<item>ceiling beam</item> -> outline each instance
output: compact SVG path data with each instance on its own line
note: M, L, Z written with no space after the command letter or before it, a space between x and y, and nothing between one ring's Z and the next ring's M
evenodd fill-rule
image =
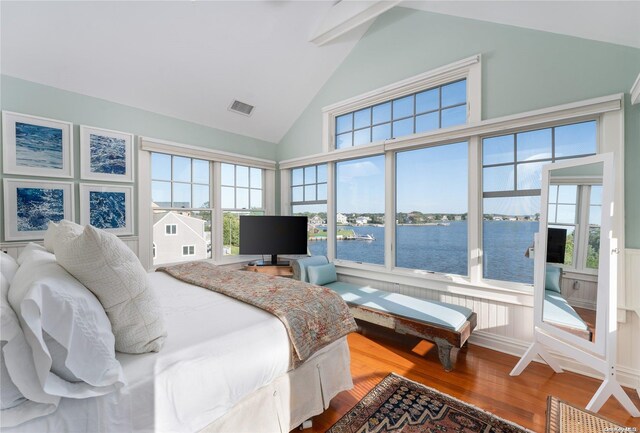
M631 92L631 102L632 104L636 104L640 103L640 73L631 89L630 94Z
M343 0L333 6L325 16L311 37L309 41L319 46L327 44L340 36L361 25L371 21L377 17L400 3L402 0L353 1Z

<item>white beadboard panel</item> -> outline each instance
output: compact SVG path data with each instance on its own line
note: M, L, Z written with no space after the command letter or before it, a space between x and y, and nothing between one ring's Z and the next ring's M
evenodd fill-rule
M3 243L0 243L0 250L4 252L17 259L17 258L25 247L31 242L7 242ZM138 236L129 236L127 237L119 237L136 255L138 255ZM43 245L43 241L32 241L37 244Z
M477 314L478 324L470 339L471 343L517 356L521 356L529 346L533 339L533 306L501 302L474 296L468 296L385 281L380 281L349 275L339 275L340 281L366 286L419 298L442 301L471 308ZM634 313L628 310L626 323L618 323L618 361L616 366L619 380L623 385L635 388L640 387L640 318ZM601 378L601 375L569 358L556 354L563 368L570 371Z
M584 308L592 310L596 310L597 286L597 282L588 279L574 278L563 278L561 290L563 296L571 306Z
M627 248L625 250L626 286L626 295L627 303L626 307L628 307L635 310L638 315L640 315L640 249L631 249Z

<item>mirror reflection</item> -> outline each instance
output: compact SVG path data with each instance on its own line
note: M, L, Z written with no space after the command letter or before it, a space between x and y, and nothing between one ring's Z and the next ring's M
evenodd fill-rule
M596 331L595 327L597 315L599 311L597 304L598 284L598 271L600 248L600 227L602 215L602 185L603 163L595 163L576 167L553 169L549 170L549 184L547 210L547 252L545 270L543 316L544 322L588 341L595 342Z

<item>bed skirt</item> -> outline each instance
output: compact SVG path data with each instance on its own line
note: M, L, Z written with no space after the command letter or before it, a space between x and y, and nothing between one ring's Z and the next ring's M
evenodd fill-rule
M346 338L343 337L320 351L299 367L278 378L244 398L220 418L201 430L202 433L248 432L257 433L288 433L306 420L321 413L329 406L330 400L340 392L353 387L350 369L350 354Z

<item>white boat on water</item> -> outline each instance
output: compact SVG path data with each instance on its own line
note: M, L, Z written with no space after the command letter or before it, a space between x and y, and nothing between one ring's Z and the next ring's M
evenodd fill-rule
M367 234L365 235L356 235L355 238L357 240L375 241L375 237L371 234Z

